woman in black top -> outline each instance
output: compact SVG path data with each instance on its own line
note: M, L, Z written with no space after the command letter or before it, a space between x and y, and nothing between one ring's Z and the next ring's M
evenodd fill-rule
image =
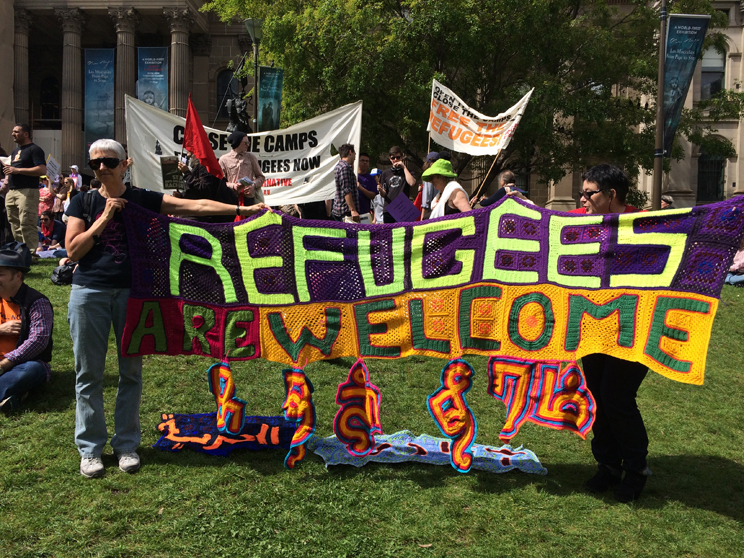
M77 400L75 441L81 456L80 473L89 478L103 475L104 469L101 454L108 439L103 406L103 380L109 333L113 324L118 349L119 379L115 413L115 433L110 442L122 470L130 473L139 469L140 461L136 451L140 443L139 411L142 385L142 358L121 355L121 342L131 281L130 262L126 234L120 212L131 202L157 213L176 215L233 215L250 216L266 208L264 204L240 207L205 199L193 200L181 199L148 190L127 188L122 180L128 165L123 147L116 141L107 139L94 142L90 148L90 165L101 184L100 188L73 198L67 211L68 218L66 244L69 257L80 263L73 277L68 315L75 359Z

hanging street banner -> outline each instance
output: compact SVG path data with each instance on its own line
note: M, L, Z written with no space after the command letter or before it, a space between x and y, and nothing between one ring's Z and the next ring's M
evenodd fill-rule
M676 14L672 13L669 17L667 35L664 76L664 156L669 158L681 114L702 48L710 18L710 15L698 15Z
M339 160L339 154L331 155L331 147L351 143L359 148L361 135L362 102L358 101L280 131L249 134L250 150L258 159L266 179L263 185L265 201L269 206L274 206L332 199L335 193L334 169ZM127 96L126 105L127 139L129 155L133 160L132 173L132 184L138 187L163 192L160 156L181 155L185 126L185 118L179 117ZM207 135L218 158L232 149L227 141L228 132L205 127Z
M138 77L136 91L138 99L152 106L168 111L168 67L169 47L138 47Z
M549 361L574 362L586 354L602 353L641 363L669 378L686 383L702 384L711 329L725 275L744 234L744 197L694 208L615 215L578 215L545 210L506 196L497 206L415 224L367 225L304 221L270 211L236 224L205 224L153 214L130 204L125 211L132 271L132 286L122 347L123 354L195 354L230 360L262 358L296 367L319 360L353 356L361 359L394 358L415 355L454 359L468 353L521 362Z
M427 129L434 142L453 151L475 155L496 155L508 145L520 121L534 89L530 90L518 103L505 112L493 117L486 116L471 108L452 91L437 81L433 79L429 121Z
M261 132L279 129L282 94L283 90L283 69L261 66L259 67L258 96L258 131Z
M84 66L85 99L84 104L84 130L86 161L88 157L88 148L95 140L114 137L114 90L115 84L114 67L114 49L85 49Z

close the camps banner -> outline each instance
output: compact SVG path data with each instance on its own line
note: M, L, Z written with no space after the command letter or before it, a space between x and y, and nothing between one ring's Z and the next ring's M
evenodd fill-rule
M505 362L574 362L586 354L603 353L643 363L660 374L685 383L702 384L711 329L725 275L744 234L744 198L688 209L614 215L577 215L546 210L506 197L497 206L415 224L367 225L304 221L268 211L236 224L203 224L154 214L130 204L124 212L134 275L122 348L124 354L197 354L225 360L265 359L299 368L318 360L352 356L368 360L423 355L451 360L466 354L490 355Z
M340 108L282 130L249 134L250 150L257 158L267 179L263 185L265 200L268 205L274 206L332 199L335 193L334 168L339 160L338 154L332 155L332 146L339 147L346 142L360 146L362 106L361 101ZM163 192L163 188L160 157L181 154L185 126L185 119L158 109L131 97L126 97L127 136L129 155L133 159L132 184L138 187ZM227 140L229 132L205 127L209 139L218 158L232 149Z
M427 129L430 133L431 140L442 146L454 151L474 155L496 155L508 145L520 121L534 89L530 90L518 103L505 112L493 117L486 116L467 105L459 96L437 81L433 79L429 121Z

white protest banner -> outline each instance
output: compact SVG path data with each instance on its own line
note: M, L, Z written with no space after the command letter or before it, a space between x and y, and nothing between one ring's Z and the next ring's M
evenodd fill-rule
M50 182L54 182L58 176L61 166L59 162L50 154L47 158L46 165L46 175L50 180Z
M335 193L334 168L339 160L338 154L331 156L331 144L337 148L346 143L352 143L359 150L361 134L362 101L345 106L285 129L248 135L251 151L257 158L266 177L263 187L266 204L274 206L332 199ZM181 154L186 119L153 107L132 97L126 96L126 111L128 154L133 159L132 185L157 191L163 191L160 157ZM217 157L231 151L226 131L204 127Z
M448 88L433 79L429 123L427 128L433 141L442 146L454 151L474 155L496 155L508 145L521 118L534 89L530 90L518 103L505 112L495 117L486 116L471 108Z

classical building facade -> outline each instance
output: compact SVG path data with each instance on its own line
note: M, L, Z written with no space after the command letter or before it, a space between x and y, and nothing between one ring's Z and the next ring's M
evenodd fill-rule
M677 136L684 150L685 156L681 161L671 161L671 172L663 174L662 191L674 198L676 207L687 207L719 201L744 193L744 167L738 159L744 155L744 127L740 119L721 121L714 125L721 137L730 140L738 155L728 159L706 154L681 136ZM744 67L741 54L744 50L744 36L742 29L744 18L744 1L713 1L714 8L728 15L729 26L723 30L727 39L727 48L724 54L712 49L707 50L697 65L685 103L685 108L693 108L696 104L724 88L743 93ZM571 173L559 182L547 186L535 185L536 201L544 199L546 207L563 210L575 207L582 186L579 173ZM653 174L647 174L642 170L637 185L639 189L648 193L650 198L653 187ZM621 10L623 4L629 4L628 0L609 0ZM649 101L652 108L656 99L645 99L641 102Z
M676 207L687 207L719 201L738 195L744 195L744 165L739 159L744 156L744 127L741 120L733 119L714 124L718 135L731 141L738 155L727 159L707 154L681 136L677 136L684 150L685 156L681 161L672 161L670 172L663 175L661 191L674 197ZM741 55L744 50L744 1L712 1L714 8L726 14L728 18L728 27L723 30L727 40L726 53L720 53L713 49L706 51L697 65L685 103L685 108L692 108L703 99L707 99L722 89L744 92L744 62ZM532 174L519 177L520 187L529 189L530 198L539 205L557 210L569 210L578 206L580 192L582 188L581 172L568 173L561 181L546 184L536 175ZM642 168L636 186L651 195L653 184L653 173ZM632 9L633 5L627 0L607 0L620 11ZM640 102L649 104L650 110L654 110L655 100L643 97ZM494 182L488 190L492 193L497 187ZM475 186L479 180L473 180Z
M699 147L678 136L685 153L684 160L671 162L671 171L663 177L662 190L674 197L676 207L687 207L719 201L744 194L744 167L739 159L744 155L744 126L740 119L720 121L714 125L719 136L731 141L738 155L728 159L709 155L701 151ZM720 53L714 49L708 49L698 63L684 107L691 108L704 99L708 99L724 88L743 93L742 86L744 71L742 56L744 49L744 35L742 31L744 3L737 1L713 1L714 7L728 16L729 25L724 31L727 41L726 53ZM640 189L651 192L653 176L643 175L638 185Z
M199 12L204 0L174 0L156 4L143 0L108 0L14 0L11 12L14 29L12 48L13 67L12 92L15 122L28 122L34 129L34 141L59 160L64 168L72 164L84 165L85 161L84 128L84 49L115 49L115 97L114 139L126 143L125 95L136 96L137 47L168 47L168 106L171 113L185 117L189 93L205 125L224 129L229 120L223 106L227 97L251 90L251 80L242 84L233 78L233 71L245 55L248 62L252 59L252 43L242 23L227 24L219 21L215 15ZM7 140L7 114L3 116L3 145Z
M14 122L27 122L33 126L35 142L58 159L64 167L85 162L84 127L84 49L104 48L115 49L115 114L113 135L118 141L126 142L124 95L135 95L138 47L169 47L168 105L170 112L184 117L189 93L205 125L224 129L228 121L223 101L229 96L245 93L252 88L251 80L242 84L232 78L232 71L245 55L250 62L252 50L250 38L241 22L226 24L213 15L199 12L205 0L166 0L167 4L156 6L144 0L17 0L0 2L0 56L14 63L0 65L0 142L9 152L13 147L9 132ZM685 207L715 201L744 193L744 167L737 156L725 160L701 152L698 147L682 140L686 158L671 165L671 171L663 177L663 190L674 196L677 207ZM688 108L723 88L740 91L744 72L742 57L744 46L742 1L713 1L714 7L729 16L726 53L708 52L698 64L686 102ZM541 206L562 210L576 208L581 184L579 172L568 175L558 182L545 185L534 175L519 177L520 186L529 190L531 198ZM739 119L717 123L718 133L731 141L739 154L744 148L744 127ZM652 191L652 177L642 173L637 185L641 190ZM477 188L479 171L474 169L466 187ZM622 10L628 0L608 0Z

